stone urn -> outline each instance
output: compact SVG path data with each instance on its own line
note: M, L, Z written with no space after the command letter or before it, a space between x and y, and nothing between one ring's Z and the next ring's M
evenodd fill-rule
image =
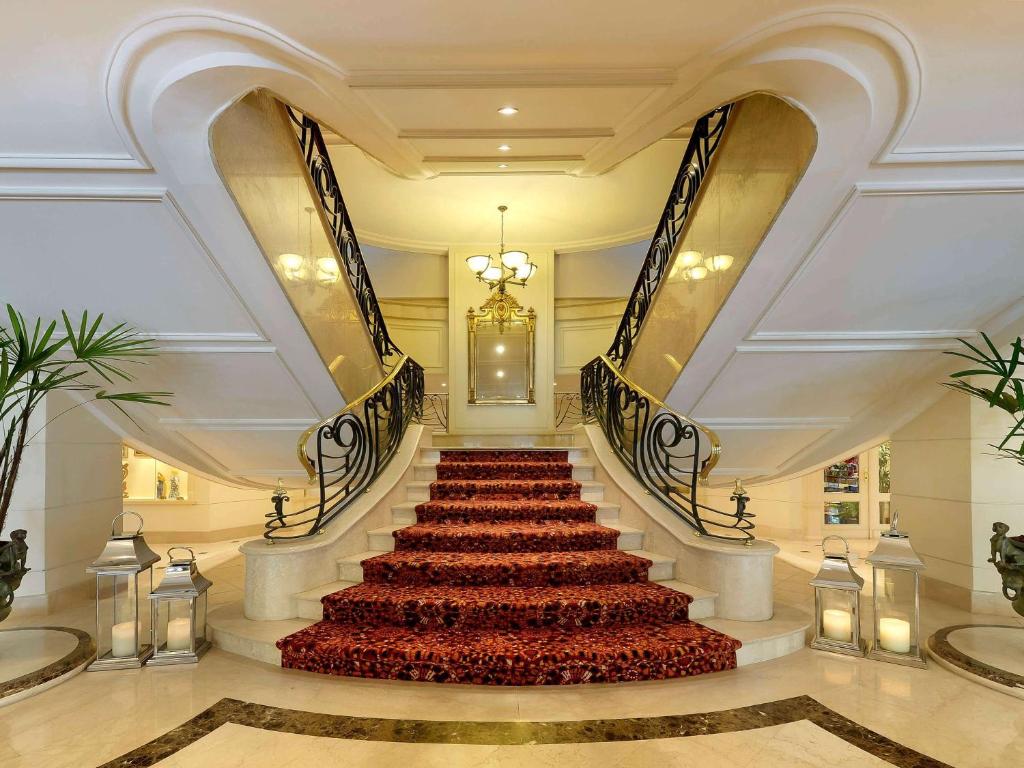
M23 529L11 531L11 541L0 541L0 622L7 618L11 612L14 599L14 593L20 585L24 576L29 570L26 565L28 548L26 541L27 532Z
M991 556L988 561L994 564L1002 579L1002 592L1019 615L1024 616L1024 536L1007 536L1009 525L997 521L992 527L994 534L991 538Z

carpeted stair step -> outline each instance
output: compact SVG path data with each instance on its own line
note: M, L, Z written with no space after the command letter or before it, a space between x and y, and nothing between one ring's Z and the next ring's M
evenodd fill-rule
M510 631L459 629L422 630L391 627L365 627L326 621L313 625L278 641L283 667L345 676L494 685L528 685L618 682L681 677L735 668L739 641L690 621L666 624L656 622L593 627L551 627Z
M669 623L686 620L691 599L689 595L652 583L637 583L562 587L454 587L446 586L384 587L374 584L360 584L322 597L323 619L362 626L388 625L397 627L518 629L549 626L581 627L654 621Z
M430 484L430 500L475 499L485 500L560 499L581 498L582 483L568 479L516 480L488 480L467 479L463 480L439 480Z
M362 561L363 582L403 586L449 585L454 586L551 586L642 582L647 580L651 560L618 550L603 551L522 553L402 552L391 552Z
M567 462L542 461L518 462L485 462L481 461L465 462L443 461L435 466L437 480L523 480L572 479L573 466Z
M492 463L498 461L507 463L516 462L553 462L564 463L569 461L569 450L521 449L498 450L494 449L474 449L472 450L441 450L440 455L440 462L445 463L452 462L456 463L477 462Z
M415 505L416 520L420 523L465 523L499 521L531 521L594 522L598 508L596 504L575 499L550 500L530 499L526 500L432 500Z
M396 551L464 552L470 553L487 552L497 553L528 552L556 552L616 549L620 531L590 522L550 523L524 522L487 523L421 524L398 529L393 532Z

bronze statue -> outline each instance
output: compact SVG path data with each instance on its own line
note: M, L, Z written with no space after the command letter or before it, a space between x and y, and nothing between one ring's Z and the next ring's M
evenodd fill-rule
M992 527L994 534L990 539L991 555L988 561L994 564L1001 576L1003 585L1002 592L1017 613L1024 617L1024 536L1008 537L1009 525L997 521Z

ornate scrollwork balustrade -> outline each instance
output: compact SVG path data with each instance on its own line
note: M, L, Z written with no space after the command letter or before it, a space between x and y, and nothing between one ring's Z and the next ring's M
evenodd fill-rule
M697 120L644 262L607 355L615 363L621 366L626 362L644 322L656 292L667 271L676 246L682 234L691 208L709 168L713 154L719 145L729 117L731 104L720 107Z
M555 431L570 431L583 421L582 400L580 392L555 392Z
M310 482L318 481L319 499L315 504L290 512L284 512L283 501L275 504L275 511L267 514L265 537L269 540L299 538L317 534L366 490L388 465L398 450L407 427L421 416L424 388L423 368L410 357L403 355L386 378L367 393L330 418L308 429L298 441L297 450L299 459L309 475Z
M448 407L449 397L447 392L442 393L424 393L423 411L420 423L430 427L435 431L448 432Z
M392 368L403 354L389 334L367 270L353 226L318 123L307 116L287 107L287 111L296 129L296 134L305 162L343 263L344 269L380 360L388 368Z
M609 357L602 355L587 364L581 371L581 388L584 420L599 423L609 444L620 460L648 492L701 535L743 543L753 540L753 515L745 510L749 498L739 487L730 499L736 503L735 511L721 511L699 502L697 496L698 485L706 482L721 453L721 446L716 433L697 422L673 411L625 377Z

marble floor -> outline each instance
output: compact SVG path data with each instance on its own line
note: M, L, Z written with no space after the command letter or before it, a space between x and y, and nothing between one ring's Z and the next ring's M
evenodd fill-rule
M214 649L198 665L86 673L0 710L0 765L40 768L107 766L307 766L316 761L359 766L645 766L699 763L705 766L991 766L1019 764L1024 758L1024 701L965 679L932 662L923 670L802 649L784 658L697 678L616 685L537 688L493 688L343 679L281 669ZM239 600L244 584L243 561L220 558L205 571L213 581L212 606ZM808 610L812 597L807 573L780 559L776 564L776 601ZM945 605L923 601L923 635L944 626L973 623L1014 623L1001 617L972 615ZM48 625L92 629L92 608L84 603L46 618L11 616L4 628Z

